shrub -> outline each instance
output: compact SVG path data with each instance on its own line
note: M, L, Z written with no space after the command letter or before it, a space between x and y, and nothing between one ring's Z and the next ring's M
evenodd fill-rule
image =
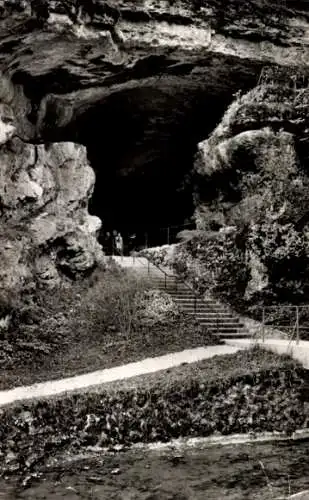
M138 327L136 333L138 337L146 345L147 339L151 340L153 347L160 349L155 353L158 355L190 349L194 347L217 345L224 343L214 334L208 330L206 326L201 324L189 314L180 312L176 315L173 314L161 317L159 321L147 322L141 322Z
M173 258L174 252L177 246L178 245L163 245L163 246L146 249L142 250L139 255L148 259L152 263L156 266L169 267L172 265Z
M131 331L137 325L140 310L139 299L141 295L148 287L147 280L137 277L134 272L115 267L111 270L107 270L103 278L104 282L99 279L89 291L87 298L87 310L90 306L92 313L92 320L95 322L104 320L105 325L113 325L118 331L127 336L129 335Z
M179 317L179 308L175 302L169 294L155 289L151 289L142 292L141 294L137 295L138 309L138 318L140 323L151 325L164 322L168 322Z
M177 274L192 284L195 289L201 293L209 292L222 298L229 299L235 296L243 294L247 283L247 270L244 253L241 247L238 235L233 232L228 233L220 232L200 231L198 235L193 237L190 241L177 247L174 260L174 268Z
M56 349L64 349L67 344L94 339L101 336L103 342L105 332L111 327L116 331L127 337L138 321L139 307L136 299L147 286L146 282L137 278L128 271L115 267L97 270L90 278L73 283L64 281L62 285L51 289L41 288L33 283L24 290L22 296L17 294L6 298L0 301L0 308L11 316L9 326L5 331L1 329L0 345L2 349L2 366L13 366L14 362L24 364L44 361L44 357Z

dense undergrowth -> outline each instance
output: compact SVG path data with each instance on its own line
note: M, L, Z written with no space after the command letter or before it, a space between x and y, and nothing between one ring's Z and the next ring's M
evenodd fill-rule
M41 287L36 281L26 284L22 292L18 294L13 291L8 294L2 293L0 297L0 317L9 317L8 326L0 328L0 340L1 344L0 365L8 368L20 362L33 364L46 354L50 355L54 349L60 347L65 348L65 344L87 337L89 342L97 338L103 340L105 331L111 328L127 337L134 327L137 317L138 305L136 301L136 295L147 289L147 283L124 271L113 264L111 267L98 269L90 278L71 283L70 280L52 288Z
M245 351L167 370L156 373L108 384L95 390L63 395L53 398L16 404L0 410L0 457L1 469L4 474L30 471L59 450L78 451L89 446L112 447L116 445L130 445L141 442L167 441L173 438L188 436L208 436L214 433L226 435L237 432L283 431L288 434L307 424L301 394L303 386L303 369L290 358L282 357L256 348L249 351Z
M215 336L188 317L180 313L177 306L167 294L150 290L147 281L137 279L134 274L113 266L106 269L98 270L91 278L72 284L68 284L49 290L36 287L26 288L23 296L2 296L0 316L9 318L9 322L3 321L0 325L0 390L16 386L70 376L140 360L147 357L156 356L189 348L220 343Z

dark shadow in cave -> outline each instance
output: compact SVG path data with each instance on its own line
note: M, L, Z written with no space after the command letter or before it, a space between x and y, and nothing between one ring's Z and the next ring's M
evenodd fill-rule
M166 243L168 238L166 226L182 226L193 214L194 209L190 177L198 142L206 138L218 123L233 96L216 96L207 94L201 90L190 92L186 89L179 89L175 92L169 88L140 87L122 91L97 104L79 117L73 126L78 132L77 140L87 146L88 157L97 177L95 189L90 206L90 212L102 218L104 231L119 230L126 237L131 233L137 233L139 245L145 244L145 233L147 233L148 245L156 245ZM170 239L175 239L177 229L169 233Z

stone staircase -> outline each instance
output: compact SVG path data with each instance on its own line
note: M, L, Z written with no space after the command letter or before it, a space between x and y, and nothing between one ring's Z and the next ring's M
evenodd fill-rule
M151 287L164 291L170 294L183 312L193 316L198 320L201 325L205 325L207 329L218 336L222 339L240 339L251 338L251 334L241 322L239 318L225 306L210 298L201 298L192 291L189 286L182 282L168 269L159 269L144 258L122 257L113 257L116 263L122 267L128 268L137 273L140 277L144 278L150 282Z

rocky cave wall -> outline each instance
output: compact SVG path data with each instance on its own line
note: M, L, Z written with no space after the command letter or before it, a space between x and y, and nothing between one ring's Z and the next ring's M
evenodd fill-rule
M0 240L0 277L2 289L17 289L35 276L42 282L55 285L65 276L71 278L87 274L100 260L101 248L96 239L101 225L100 218L88 214L88 202L94 189L95 175L87 160L86 147L69 142L35 145L24 141L16 135L15 119L10 104L1 103L0 112L0 213L1 217Z
M42 1L44 15L30 9L30 2L2 0L0 7L0 38L1 102L5 107L1 123L1 223L2 281L11 285L34 275L53 281L63 275L74 276L92 269L101 258L101 251L95 240L100 224L95 215L89 216L88 203L95 185L95 195L90 212L102 216L116 210L113 202L119 183L124 212L136 201L129 217L136 217L145 208L145 220L155 223L157 217L163 222L166 213L173 220L184 218L187 209L181 214L184 197L169 204L169 198L181 185L184 176L192 167L196 144L206 138L216 126L239 90L245 92L257 85L264 65L298 68L305 74L308 68L309 18L305 1L273 2L269 0L252 0L245 3L239 0L147 0L87 2L78 13L74 8L74 2ZM257 130L272 134L255 117ZM213 153L204 153L207 165L214 162ZM278 139L278 151L287 143ZM261 141L260 135L253 136L252 141Z
M243 299L248 303L296 303L307 302L309 297L308 279L309 275L309 133L309 85L296 88L287 77L285 82L263 83L235 101L229 108L221 122L208 139L200 143L195 165L198 201L197 218L200 227L209 231L212 222L216 222L221 233L229 229L243 235L240 246L235 245L235 254L242 246L242 261L240 265L247 269L247 281L243 296L238 295L239 303Z

